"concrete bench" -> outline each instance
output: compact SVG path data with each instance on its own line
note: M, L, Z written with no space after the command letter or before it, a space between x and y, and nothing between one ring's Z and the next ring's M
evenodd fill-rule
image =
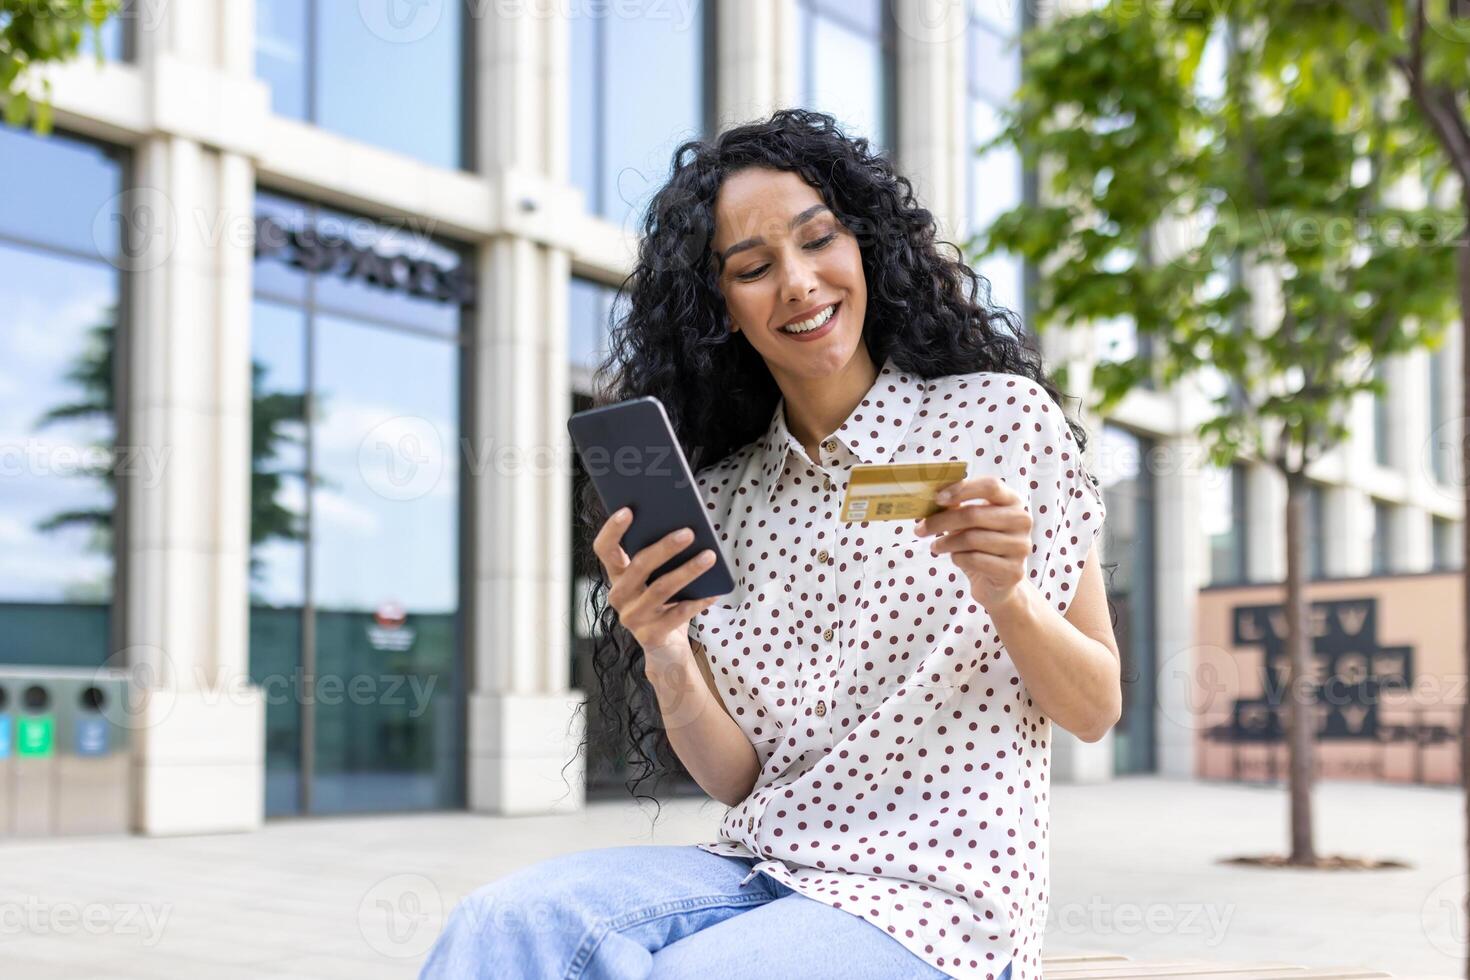
M1204 980L1358 980L1362 978L1389 978L1393 974L1360 968L1318 968L1276 963L1226 963L1195 960L1140 961L1114 954L1099 953L1046 956L1041 957L1044 980L1131 980L1136 977L1154 980L1184 980L1189 977Z

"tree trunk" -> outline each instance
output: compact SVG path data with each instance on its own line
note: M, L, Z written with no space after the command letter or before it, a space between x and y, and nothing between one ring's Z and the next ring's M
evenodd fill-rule
M1460 427L1459 439L1460 457L1459 477L1465 506L1461 527L1462 545L1462 638L1466 668L1470 673L1470 174L1462 177L1462 202L1467 223L1458 243L1458 279L1461 321L1460 343L1462 359ZM1466 816L1466 855L1470 860L1470 696L1462 706L1460 755L1462 784ZM1467 949L1466 976L1470 978L1470 949ZM1470 914L1470 895L1466 895L1465 911Z
M1288 747L1290 814L1290 864L1315 864L1312 827L1313 750L1316 724L1315 698L1313 694L1312 644L1305 587L1306 567L1307 480L1303 472L1288 472L1286 530L1287 562L1285 590L1286 638L1289 662L1285 687L1285 729Z

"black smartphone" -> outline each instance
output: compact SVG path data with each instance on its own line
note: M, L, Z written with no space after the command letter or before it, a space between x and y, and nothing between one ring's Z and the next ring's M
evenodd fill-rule
M707 548L715 553L715 563L673 595L674 600L696 599L726 594L734 590L734 581L686 459L675 436L662 403L656 397L646 396L575 413L568 419L568 429L584 467L609 515L627 505L632 511L632 520L620 543L629 557L674 531L688 526L695 534L690 544L651 574L645 586Z

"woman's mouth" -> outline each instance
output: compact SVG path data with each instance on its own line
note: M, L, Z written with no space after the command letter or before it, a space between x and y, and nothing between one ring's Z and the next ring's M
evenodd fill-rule
M790 326L778 328L779 332L797 341L809 341L819 338L834 329L841 304L841 300L830 305L809 319Z

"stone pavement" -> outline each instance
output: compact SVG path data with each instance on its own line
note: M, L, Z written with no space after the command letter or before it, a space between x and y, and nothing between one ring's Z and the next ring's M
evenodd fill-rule
M0 975L9 978L352 978L412 977L452 903L479 883L564 851L623 844L679 844L714 839L722 807L709 799L667 801L654 827L651 803L596 802L581 813L530 817L490 817L461 814L278 821L252 834L166 838L76 838L0 842ZM1403 871L1307 872L1226 866L1218 857L1282 851L1285 845L1286 805L1283 789L1133 777L1096 785L1055 787L1053 806L1052 904L1045 953L1109 951L1140 959L1190 958L1372 967L1403 977L1460 977L1467 935L1456 910L1465 885L1460 794L1454 789L1327 782L1315 792L1318 851L1400 859L1413 866Z

